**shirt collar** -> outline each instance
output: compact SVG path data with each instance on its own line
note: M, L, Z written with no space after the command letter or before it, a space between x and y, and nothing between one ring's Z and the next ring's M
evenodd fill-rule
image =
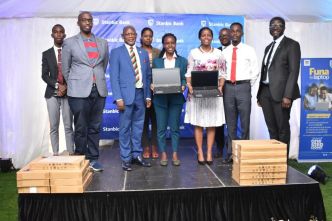
M284 33L283 35L278 38L279 39L273 40L277 43L275 44L278 44L282 41L285 36Z
M126 48L128 49L126 50L130 50L130 47L133 47L134 51L136 49L136 45L135 44L131 46L125 43L124 43Z
M176 53L173 53L173 58L177 58L177 57ZM164 59L166 59L166 53L164 53L163 58Z

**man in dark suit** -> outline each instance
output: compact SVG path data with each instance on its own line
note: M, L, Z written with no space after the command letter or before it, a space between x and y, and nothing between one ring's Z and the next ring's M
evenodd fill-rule
M299 43L289 38L285 37L284 33L285 29L285 20L280 17L275 17L270 20L270 33L273 38L273 42L266 47L262 64L260 85L257 96L258 105L262 107L265 119L271 139L275 139L287 144L287 149L289 153L290 131L290 127L289 123L292 101L300 97L300 91L297 83L298 79L301 55Z
M62 112L63 123L65 129L66 147L69 154L73 154L73 143L74 145L73 137L73 133L72 120L73 116L70 110L66 93L67 88L66 83L63 77L61 66L61 53L63 41L66 36L64 27L59 24L53 25L51 37L52 37L54 41L54 46L47 50L43 52L42 57L42 78L47 84L45 95L49 117L50 125L50 134L52 149L54 155L58 155L59 149L59 132L58 132L60 120L60 109Z
M215 139L216 143L217 151L214 155L214 158L222 158L223 153L223 149L225 142L225 137L224 133L225 125L223 125L219 127L216 127L215 135ZM222 28L219 32L219 38L221 45L222 46L217 48L222 51L224 49L230 45L231 43L230 29L228 28ZM226 150L227 148L227 141L226 143Z
M68 86L69 105L74 115L75 133L75 153L86 156L90 161L90 168L95 171L100 171L104 169L98 161L99 155L100 126L106 97L108 93L105 78L105 74L108 63L109 53L107 41L96 37L91 31L93 24L93 19L90 12L80 12L77 23L80 28L80 33L66 40L63 46L62 67L64 76L67 82Z
M142 158L142 150L141 141L145 112L145 104L148 109L151 105L151 94L150 90L151 76L151 69L149 59L147 52L143 49L135 46L137 35L135 28L132 26L125 26L122 35L125 44L112 50L110 56L110 74L111 86L114 100L120 113L119 130L120 153L122 161L122 168L126 171L132 171L131 163L134 163L148 167L152 165L143 159Z

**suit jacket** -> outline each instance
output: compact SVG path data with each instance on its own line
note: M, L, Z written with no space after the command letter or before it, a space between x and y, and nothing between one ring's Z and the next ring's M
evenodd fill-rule
M167 101L169 97L172 104L181 104L185 103L185 99L182 93L178 93L180 94L164 94L154 95L153 97L153 101L154 105L158 105L160 106L167 107ZM186 58L179 56L176 59L175 63L175 67L181 68L180 69L181 85L186 85L185 73L187 72L187 67L188 63ZM164 68L164 59L162 58L155 58L153 61L153 68Z
M55 93L56 90L55 85L57 83L58 69L58 68L54 47L51 47L51 48L47 50L42 53L42 78L47 84L44 97L48 98L52 97Z
M300 97L300 93L298 84L297 84L299 73L301 54L300 47L299 43L289 38L285 37L280 43L278 47L275 52L268 70L269 86L270 92L273 99L278 102L281 102L284 97L294 100ZM266 56L269 50L272 45L272 43L266 47L262 65L261 73L263 72L265 56ZM257 99L259 100L262 85L260 85L257 95Z
M135 86L136 82L134 69L127 49L124 44L121 47L115 48L111 50L110 59L110 77L111 85L113 96L114 101L121 99L123 99L125 105L130 105L133 103L135 96ZM150 86L151 80L151 71L149 59L148 54L145 50L139 47L136 47L139 56L141 68L143 88L144 92L144 98L151 98Z
M89 96L91 92L93 81L93 73L96 78L96 83L99 95L103 97L106 97L108 93L106 84L105 75L109 57L108 44L106 40L95 37L98 50L99 56L94 63L90 63L87 53L81 34L78 34L65 40L63 44L62 57L62 68L64 77L67 83L67 95L73 97L80 97L84 98Z

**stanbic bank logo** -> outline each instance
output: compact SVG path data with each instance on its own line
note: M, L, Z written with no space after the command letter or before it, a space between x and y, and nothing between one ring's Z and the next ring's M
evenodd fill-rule
M201 26L204 27L206 26L207 22L206 20L201 20Z
M153 26L154 24L154 19L148 19L148 21L147 22L149 26Z
M98 25L99 23L99 18L93 18L93 23L94 25Z

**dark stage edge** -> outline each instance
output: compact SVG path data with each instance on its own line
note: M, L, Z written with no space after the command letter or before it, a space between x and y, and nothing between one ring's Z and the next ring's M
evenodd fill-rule
M325 211L319 183L289 166L287 174L287 181L286 185L239 186L231 177L232 166L222 164L220 159L214 159L214 165L197 165L195 145L193 139L184 139L180 141L179 155L182 165L178 167L171 165L171 153L169 153L169 164L166 168L159 165L159 160L151 160L152 168L146 168L134 165L132 172L124 172L121 167L118 145L117 141L113 146L102 149L100 153L100 161L103 165L105 170L100 173L95 173L92 182L84 194L19 194L19 220L24 221L32 220L37 221L72 221L76 220L97 221L119 220L124 221L139 221L206 220L249 221L286 220L297 221L326 220Z

